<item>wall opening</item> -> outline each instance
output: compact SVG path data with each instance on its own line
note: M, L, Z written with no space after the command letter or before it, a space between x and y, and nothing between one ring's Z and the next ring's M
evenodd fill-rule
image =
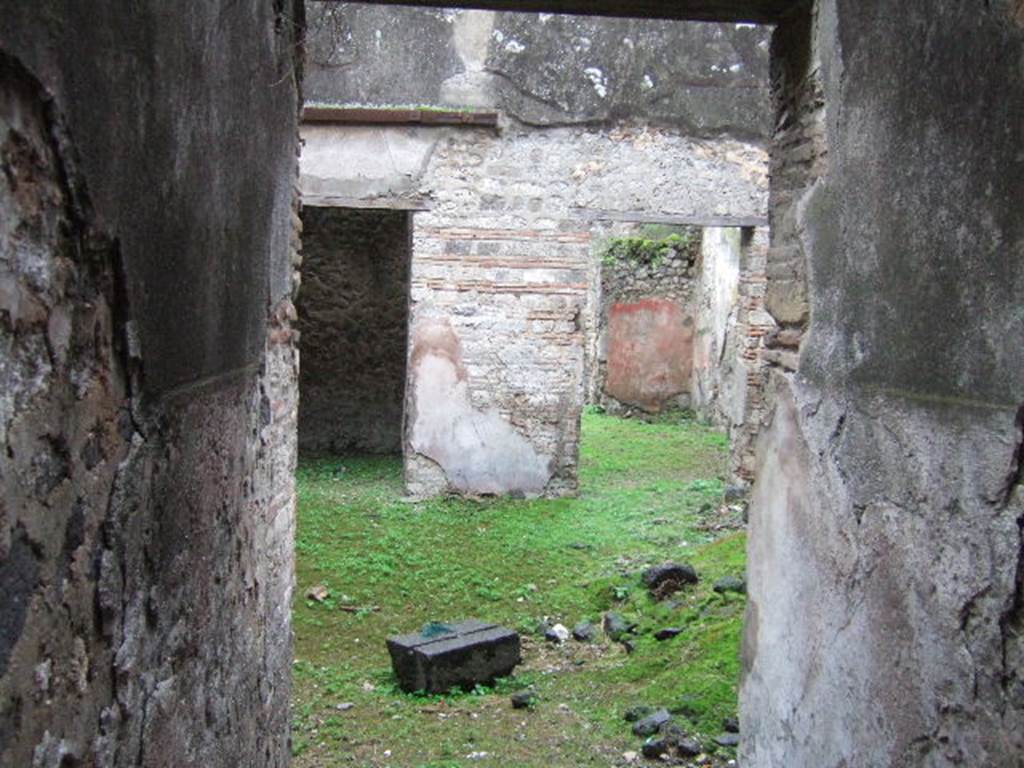
M297 305L301 350L298 438L300 451L303 455L360 453L397 454L401 452L408 316L411 214L403 211L307 206L303 210L303 282Z

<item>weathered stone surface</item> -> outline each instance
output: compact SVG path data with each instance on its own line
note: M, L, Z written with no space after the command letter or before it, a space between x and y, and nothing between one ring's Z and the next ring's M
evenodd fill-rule
M654 712L636 721L632 727L633 733L638 736L645 737L658 733L661 728L671 721L671 714L665 709L659 709Z
M668 583L673 583L676 590L685 584L696 584L699 580L699 576L691 564L665 563L644 570L641 576L644 585L653 592L659 591Z
M458 348L461 367L410 351L405 472L408 494L419 497L447 492L554 496L575 492L579 416L595 350L598 270L593 251L595 235L609 227L601 217L646 214L675 217L730 216L764 218L767 180L763 151L756 142L733 138L695 139L683 123L576 125L573 117L541 131L513 121L495 130L313 125L304 127L303 190L321 205L355 200L374 205L423 206L415 215L411 292L411 339L434 335L438 324L447 324ZM354 89L358 100L376 100L359 82L378 67L363 51L346 59L346 13L370 34L436 36L436 56L424 64L424 79L443 78L440 90L429 86L416 101L432 105L456 95L458 103L504 107L513 92L490 93L487 52L499 43L492 14L428 12L423 29L382 22L380 12L353 10L337 14L338 72L316 63L312 98L335 72L340 89ZM732 30L720 39L727 49L730 38L754 40L753 30ZM454 49L463 69L452 74L449 54ZM752 73L720 73L724 83ZM447 444L448 433L457 436L458 446ZM330 99L346 101L339 90ZM675 171L686 166L685 180Z
M411 692L443 693L457 687L470 687L477 684L490 682L499 677L507 676L521 661L519 635L511 630L475 620L469 620L451 626L450 630L441 634L419 633L388 638L387 646L395 673L403 690Z
M500 107L519 121L541 125L609 121L625 117L675 125L695 136L731 135L759 139L769 134L767 81L768 30L751 25L715 24L670 24L649 20L403 8L377 8L331 2L310 2L310 66L306 86L307 98L327 102L374 104L446 104L452 106Z
M0 582L0 764L15 766L284 766L288 760L295 360L290 323L297 92L291 3L246 5L132 6L103 0L87 4L19 4L6 8L0 35L0 472ZM205 56L180 42L218 29L217 55Z
M297 305L302 352L300 380L299 449L313 453L333 452L401 453L403 414L406 378L411 223L404 212L303 207L303 287Z
M821 0L813 20L792 19L775 34L780 149L773 154L773 251L768 264L769 309L794 324L810 318L795 372L773 371L768 392L775 409L761 444L750 515L748 618L742 695L743 765L779 763L1014 766L1024 751L1024 698L1021 694L1021 520L1024 514L1017 473L1024 346L1007 341L1024 335L1020 306L1024 228L1017 202L1024 196L1020 149L1024 144L1024 76L1019 68L1024 32L1010 21L1002 2L980 7L912 2L881 9L845 0ZM786 294L802 280L810 311L788 313Z

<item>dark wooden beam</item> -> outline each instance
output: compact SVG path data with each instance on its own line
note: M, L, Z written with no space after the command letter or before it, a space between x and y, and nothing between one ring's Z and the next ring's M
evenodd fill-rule
M413 107L363 107L306 105L302 113L302 122L307 123L367 124L409 124L443 126L452 125L494 127L498 124L498 115L494 112L490 112Z
M766 23L776 23L793 11L807 5L807 0L441 0L367 0L372 4L482 9L500 11L542 12L581 15L653 18L701 21Z

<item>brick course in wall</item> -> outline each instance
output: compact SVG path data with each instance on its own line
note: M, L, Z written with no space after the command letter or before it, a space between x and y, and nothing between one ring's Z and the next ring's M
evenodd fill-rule
M616 227L603 222L614 216L648 215L696 220L717 217L755 218L765 216L767 180L765 153L759 147L730 139L696 140L669 129L638 125L536 129L506 123L501 129L377 128L319 125L305 127L304 180L322 201L333 195L359 198L359 156L346 154L346 137L353 137L364 155L371 143L394 157L393 172L373 162L363 204L404 206L417 199L422 210L413 213L409 364L406 410L406 482L411 495L429 495L443 492L561 494L575 492L580 414L590 378L588 361L598 312L596 284L601 279L595 242ZM461 450L447 451L439 434L447 423ZM523 470L512 483L505 474L512 455Z

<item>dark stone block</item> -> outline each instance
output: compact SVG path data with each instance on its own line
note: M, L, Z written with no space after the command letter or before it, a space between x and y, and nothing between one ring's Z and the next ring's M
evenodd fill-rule
M717 593L723 594L727 592L733 592L741 594L746 594L746 583L744 578L733 576L726 576L716 581L712 589Z
M665 709L659 709L653 713L637 721L633 726L633 731L635 735L643 737L651 736L657 733L667 724L671 721L671 714Z
M468 620L437 631L418 633L388 638L387 645L395 673L403 690L409 692L443 693L457 687L468 687L510 674L521 661L519 634L511 630L475 620Z

